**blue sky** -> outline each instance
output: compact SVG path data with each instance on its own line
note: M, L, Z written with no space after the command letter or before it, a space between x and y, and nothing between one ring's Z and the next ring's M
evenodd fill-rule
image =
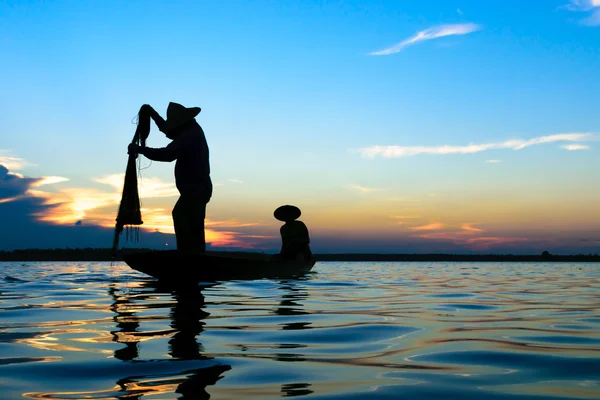
M203 108L198 120L209 140L215 195L207 213L212 221L236 221L236 233L251 223L255 228L239 236L277 236L277 225L270 213L281 203L298 203L316 237L338 237L342 231L359 244L383 231L380 242L415 239L413 228L428 226L434 234L451 244L463 246L462 237L464 226L476 226L490 238L519 238L513 246L546 239L550 235L557 249L588 238L600 221L597 209L599 164L595 142L600 129L597 114L600 95L600 4L597 0L563 1L371 1L326 3L314 1L143 1L33 1L5 2L0 5L0 72L3 76L1 157L21 160L9 171L31 177L61 176L69 180L46 186L46 198L60 194L61 201L71 201L79 189L102 191L108 187L96 180L125 171L126 146L136 128L132 122L141 104L148 103L164 114L169 100ZM143 176L172 184L172 164L152 163ZM86 209L82 218L99 225L98 215L116 214L116 206L103 204L102 209ZM421 219L397 232L388 225L411 210ZM145 202L168 216L176 197L164 196ZM154 128L148 144L157 148L169 142ZM394 157L365 156L373 146L384 146ZM508 140L531 143L520 149ZM426 246L431 237L416 236ZM477 145L469 150L444 146L464 146ZM390 251L406 250L390 244Z

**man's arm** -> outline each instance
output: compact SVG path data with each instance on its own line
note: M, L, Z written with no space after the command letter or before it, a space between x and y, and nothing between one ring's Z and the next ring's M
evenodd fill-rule
M172 162L178 158L180 149L181 147L179 141L175 140L167 146L163 148L156 148L140 147L137 149L139 153L143 155L147 158L154 161L168 162Z
M163 148L155 148L143 147L133 143L129 144L128 149L128 154L141 154L145 156L149 159L155 161L169 162L173 161L179 157L179 154L182 147L180 141L175 140L167 146Z
M146 109L146 110L157 126L161 132L163 132L162 128L163 128L165 121L158 113L157 111L153 109L154 108L147 104L144 104L142 107Z

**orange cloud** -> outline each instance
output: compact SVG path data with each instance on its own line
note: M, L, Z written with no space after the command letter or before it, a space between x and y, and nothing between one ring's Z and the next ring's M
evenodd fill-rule
M446 225L442 223L433 223L425 225L410 228L411 230L416 231L423 231L438 230L443 229Z
M474 224L464 224L460 227L464 230L468 232L473 233L484 232L484 230L479 228L476 228L472 226Z
M179 193L175 185L176 184L163 182L159 178L151 177L146 177L138 179L139 194L141 198L157 198L178 196ZM95 182L105 184L112 187L119 195L122 191L124 179L124 174L111 174L113 175L108 175L102 178L94 179Z
M382 189L366 187L359 185L347 185L346 188L351 190L355 190L360 192L363 193L369 193L381 190Z
M446 240L458 245L465 245L473 250L487 250L492 246L497 245L516 244L530 241L530 239L521 237L499 236L477 236L485 231L482 229L473 227L474 223L464 223L460 225L460 229L450 229L440 232L432 232L422 233L418 235L418 238L440 240Z
M42 221L63 224L71 224L84 219L91 223L103 226L113 226L116 215L116 209L120 201L124 174L111 174L93 181L110 186L113 190L109 192L91 188L64 188L55 193L32 189L28 190L28 194L45 200L45 205L53 205L49 212L35 216ZM140 198L159 198L176 196L179 194L174 184L162 182L157 178L145 178L139 180ZM44 177L31 186L36 187L53 183L64 182L68 178L58 177ZM162 217L150 212L151 225L164 225L159 222ZM109 215L98 211L109 206L115 206L114 215ZM170 219L170 212L166 218Z
M108 193L93 189L84 189L66 188L57 193L54 193L30 189L27 194L44 199L44 205L54 205L47 213L34 215L41 221L50 222L60 224L71 224L87 217L90 211L110 205L118 205L120 198L119 193Z
M231 220L219 221L213 221L207 220L205 223L206 226L216 226L232 228L257 226L261 224L257 223L246 223L238 222L238 221L234 219L229 219Z
M28 189L27 195L43 199L45 205L53 205L48 211L34 215L38 220L51 223L71 225L80 220L84 220L89 224L110 228L114 227L117 209L121 198L122 185L124 174L112 174L93 181L108 185L113 190L107 191L91 188L63 188L56 192L52 192L35 189ZM241 232L220 229L253 227L260 225L255 222L241 222L234 219L221 221L207 219L205 223L207 229L205 229L206 241L215 246L231 246L250 249L255 246L246 239L271 239L271 236L247 235ZM142 207L143 230L174 234L174 229L170 209ZM174 184L163 182L156 178L146 178L140 181L140 198L160 198L178 196L179 194ZM46 177L36 182L35 187L66 181L68 178L56 177ZM11 201L15 199L11 198L3 201Z
M18 200L24 197L25 196L20 195L19 196L15 196L13 197L0 199L0 204L7 203Z
M32 187L38 187L46 185L59 183L69 181L69 179L64 177L56 176L49 176L47 177L43 177L30 185Z

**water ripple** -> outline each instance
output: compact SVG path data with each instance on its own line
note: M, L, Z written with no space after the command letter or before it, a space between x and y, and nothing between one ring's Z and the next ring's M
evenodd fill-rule
M118 263L2 263L0 269L0 381L4 398L91 399L144 398L270 398L308 396L312 399L537 399L600 399L600 268L593 264L509 263L317 263L314 272L295 280L268 280L209 283L195 290L166 287Z

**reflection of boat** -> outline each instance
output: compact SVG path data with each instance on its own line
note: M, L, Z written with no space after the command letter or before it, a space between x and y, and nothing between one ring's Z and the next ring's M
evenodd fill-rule
M266 255L261 254L247 255L241 255L237 254L229 256L206 254L186 254L175 251L153 251L149 252L125 254L121 257L131 268L163 281L186 282L206 282L222 280L244 279L279 278L288 278L302 275L310 271L315 264L315 260L305 261L273 261Z

